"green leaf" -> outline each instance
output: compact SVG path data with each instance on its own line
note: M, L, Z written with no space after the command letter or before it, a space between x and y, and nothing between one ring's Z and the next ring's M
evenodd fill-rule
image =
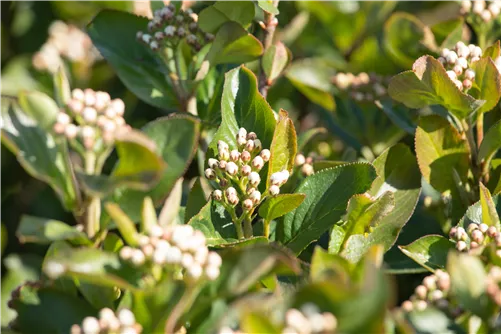
M270 148L271 155L268 167L268 176L266 180L267 188L269 187L270 178L272 174L285 170L292 173L294 167L297 150L297 137L293 122L288 116L287 112L283 110L280 110L278 123L277 123Z
M206 8L200 12L198 22L200 27L204 32L215 33L220 29L223 24L229 21L233 21L240 24L241 26L246 27L251 23L255 15L255 5L250 1L232 2L217 2L212 6Z
M23 91L19 93L18 98L19 105L23 111L23 112L36 121L41 128L47 131L51 130L56 120L57 115L59 112L59 108L55 101L44 93L36 91L31 92Z
M490 57L484 57L473 63L471 67L475 72L475 77L472 88L467 93L478 100L485 100L485 103L478 109L478 113L490 112L497 104L501 96L501 75L493 61Z
M88 303L79 297L66 294L63 292L50 287L44 288L37 288L30 286L22 286L19 292L19 298L13 301L13 305L18 313L16 324L22 333L70 333L72 324L81 324L83 319L88 316L96 316L96 310L91 307ZM57 317L53 316L57 313Z
M266 220L270 221L282 216L297 208L304 200L306 195L297 193L295 194L280 194L274 197L269 197L259 208L259 216Z
M115 223L122 236L128 245L134 246L138 247L138 233L134 223L121 209L120 206L114 203L106 203L105 208L107 212Z
M57 72L53 77L54 95L57 101L57 105L62 108L68 103L71 98L71 93L70 84L68 80L64 66L61 66Z
M249 313L245 315L241 321L241 328L244 332L249 333L264 333L275 334L279 334L282 332L277 328L276 328L270 320L269 317L259 313Z
M406 255L425 268L432 272L438 269L445 269L447 258L449 251L454 249L454 243L442 236L438 235L429 235L421 238L406 246L399 246L399 249Z
M388 19L384 25L384 46L387 53L401 66L405 68L410 68L415 59L421 55L428 53L430 49L435 43L433 34L430 29L414 16L410 14L401 12L396 12Z
M48 244L54 241L63 240L67 240L77 245L90 245L91 241L87 238L86 234L72 226L70 226L62 222L55 220L24 215L21 219L16 235L21 243L31 243Z
M488 130L486 134L481 143L478 154L478 161L485 160L485 164L489 164L494 156L497 150L501 149L501 120L492 125Z
M176 183L174 187L165 201L161 211L158 218L158 224L162 226L171 225L176 223L175 219L177 218L181 208L182 195L183 189L183 178L180 178Z
M319 246L316 246L311 260L310 275L311 282L317 282L325 280L338 280L347 281L350 279L349 274L353 265L340 255L331 253L324 250Z
M278 41L276 44L270 46L265 52L262 59L262 66L268 80L272 82L280 76L288 64L291 60L291 56L290 52L284 44Z
M297 142L298 146L298 152L302 152L306 145L316 136L320 134L324 134L328 131L324 128L313 128L306 131L300 133L298 136Z
M76 249L68 248L47 257L44 262L43 270L47 273L49 268L54 265L59 266L65 269L61 277L70 277L78 279L81 282L87 282L102 286L116 287L134 290L136 289L143 274L136 268L121 262L117 253L105 252L101 250L93 248L84 248Z
M125 86L141 99L147 103L160 108L169 109L176 106L177 100L174 93L165 78L164 66L150 49L137 41L136 33L147 29L148 18L136 16L126 12L110 10L104 10L99 13L88 26L87 32L100 53L111 65Z
M482 201L479 201L469 207L463 217L460 221L458 225L463 227L466 229L469 225L473 223L478 225L484 222L484 215ZM496 213L498 217L501 216L501 204L500 195L495 195L490 200L486 202L488 210L492 212L485 214L491 217L486 219L496 222ZM501 229L501 224L497 223L496 227ZM495 212L491 211L494 210Z
M461 92L448 76L443 66L437 60L430 56L423 56L414 62L413 71L406 71L394 76L391 80L388 88L388 92L393 99L404 104L410 108L422 108L431 105L441 105L451 112L455 116L460 119L464 119L483 105L484 101L479 101L468 95Z
M276 125L274 114L270 106L257 89L257 80L254 74L243 65L226 73L225 81L221 104L222 122L209 146L207 157L214 157L218 155L217 142L221 140L225 141L229 146L230 150L237 148L236 135L240 127L256 133L257 137L262 141L263 148L269 148L271 145ZM266 174L267 168L266 167L261 171L262 179Z
M458 299L463 308L479 316L484 319L488 319L491 314L493 307L492 303L486 293L486 276L484 266L478 257L466 254L462 254L455 252L450 252L447 263L447 270L451 279L451 291Z
M500 56L501 54L501 49L500 42L499 40L485 50L483 54L483 57L489 57L493 59L494 60Z
M284 216L282 223L277 225L277 240L291 249L294 253L299 254L311 243L316 240L339 220L344 213L349 199L354 195L362 193L368 190L376 175L374 168L370 164L356 163L323 170L306 178L296 191L296 193L304 193L307 199L296 209Z
M102 286L96 285L94 284L82 283L75 279L77 285L80 292L89 303L95 308L99 310L106 307L110 308L114 308L114 302L119 295L114 287Z
M353 262L357 262L369 249L372 245L383 244L386 252L394 245L400 232L404 226L409 220L413 213L418 201L421 189L421 178L415 158L408 147L402 144L398 144L383 152L373 163L378 176L368 193L376 198L389 191L392 192L395 200L395 208L379 222L379 223L367 236L359 234L350 236L345 244L344 250L342 255Z
M287 69L286 76L294 86L298 90L314 103L319 105L327 110L331 111L335 111L335 102L331 92L331 78L334 73L333 69L329 67L322 61L314 59L306 59L302 60L296 61Z
M408 330L414 330L415 333L430 333L453 334L464 334L468 333L444 312L432 306L428 306L425 310L421 311L414 310L407 315L409 323L412 327Z
M231 63L235 64L249 62L257 58L262 55L264 50L262 44L257 38L250 34L239 24L231 21L224 23L218 31L212 43L212 46L206 57L212 67L218 64Z
M195 153L198 142L200 127L199 121L188 115L176 115L157 119L147 124L142 130L143 133L156 143L156 151L163 159L167 165L158 184L148 191L141 191L124 188L118 189L113 196L113 201L116 202L133 221L137 221L140 219L141 205L144 197L148 196L151 197L156 207L162 205L176 182L186 171Z
M73 173L69 158L66 142L59 140L43 129L38 125L36 120L12 105L10 105L8 110L2 110L2 119L3 123L2 134L2 142L17 158L22 167L32 176L49 184L56 193L60 199L65 208L70 211L75 208L80 200L79 195L72 177ZM43 115L35 114L38 109L38 107L30 111L37 117L43 117ZM51 103L42 98L42 100L46 102L50 105ZM46 118L50 119L50 111Z
M192 187L190 192L189 192L187 201L186 205L185 218L185 223L188 223L189 220L201 211L202 208L207 204L208 198L203 188L201 183L203 179L200 177L198 177Z
M480 185L480 202L482 210L482 223L483 223L489 226L494 226L497 228L501 227L499 216L496 210L496 205L494 202L490 192L481 182Z
M461 40L462 38L464 19L462 18L456 18L440 22L430 27L435 37L437 44L440 45L439 49L448 48L454 48L457 41Z
M274 5L272 0L258 0L257 3L260 8L267 12L278 16L279 12L278 8Z

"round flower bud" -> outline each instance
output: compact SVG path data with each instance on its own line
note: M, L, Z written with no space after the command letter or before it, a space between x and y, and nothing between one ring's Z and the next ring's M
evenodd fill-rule
M181 250L177 247L171 247L167 253L166 263L176 264L180 262L182 258L182 254Z
M492 19L492 13L488 10L483 10L480 15L483 21L487 23L488 22Z
M125 246L121 248L119 253L120 257L121 258L126 261L131 259L131 258L133 254L133 250L132 248L128 246Z
M457 239L459 240L463 240L463 241L467 239L467 234L463 227L457 227Z
M497 230L495 226L490 226L487 231L487 235L491 238L493 238L498 234Z
M104 323L107 324L113 320L114 318L115 320L115 315L113 311L109 308L104 308L100 310L99 314L99 318L100 320L104 320Z
M280 189L279 186L275 185L271 185L273 186L270 186L269 191L271 196L275 196L279 194L280 193Z
M142 31L138 31L136 34L136 38L138 41L142 41L143 32Z
M413 309L413 303L411 301L407 300L402 303L401 308L406 312L411 312Z
M95 134L95 129L90 126L84 126L82 129L82 136L84 139L89 138L94 138Z
M457 229L456 227L452 227L449 233L449 237L452 239L455 239L457 236Z
M280 185L282 183L283 175L279 172L275 172L277 173L273 173L270 178L270 183L273 185Z
M114 99L110 102L111 106L115 111L118 116L123 116L125 111L125 105L123 101L123 100L116 98L118 99Z
M468 225L467 229L468 233L470 233L474 231L476 229L478 229L479 225L475 223L472 223Z
M205 171L205 175L207 179L211 180L216 178L216 174L214 170L211 168L207 168Z
M443 292L439 290L435 290L433 291L432 291L430 295L431 299L431 300L436 301L443 298Z
M304 164L306 160L304 155L302 154L297 154L295 158L295 164L296 166L300 166Z
M482 49L478 46L474 46L474 49L472 53L471 51L471 56L472 58L477 57L481 57L483 52L482 53Z
M130 310L126 309L121 309L118 313L118 318L120 322L123 326L128 327L133 326L135 323L135 317L133 313Z
M77 114L80 114L83 110L84 109L84 105L82 101L74 99L73 99L68 102L68 107L73 113Z
M238 161L240 158L240 152L237 150L232 150L230 153L230 160L234 162Z
M200 278L201 277L203 273L203 269L202 268L199 264L195 263L194 264L187 268L187 272L190 277L196 280Z
M445 58L450 52L451 51L447 48L443 48L445 49L442 49L440 55Z
M184 17L181 15L177 15L176 18L175 18L178 23L182 23L184 21Z
M423 285L418 285L415 290L415 294L418 298L423 300L426 299L428 293L428 289Z
M160 31L156 31L158 32L155 32L154 37L157 41L161 41L165 36L164 32Z
M468 64L467 59L463 57L459 57L456 63L457 66L458 64L461 68L466 69L468 68Z
M453 70L457 76L461 75L463 70L462 66L461 66L458 64L454 66L453 69Z
M206 33L204 37L205 37L205 40L209 42L213 41L215 36L214 35L210 33Z
M238 172L238 166L232 161L231 161L227 163L225 169L228 174L232 176L235 176Z
M89 123L94 123L97 119L97 110L91 107L87 107L83 109L82 116L85 121Z
M244 138L248 137L247 136L247 130L245 128L241 127L238 131L237 135L237 139L241 137Z
M209 252L207 247L199 247L196 251L194 258L196 262L200 264L204 264L206 261Z
M207 264L210 266L214 266L218 267L221 266L222 262L222 258L221 257L218 253L212 251L210 252L209 253L207 259Z
M450 79L452 80L456 80L457 78L457 76L455 72L450 70L446 72Z
M484 241L484 237L483 233L479 230L478 229L473 231L472 230L471 236L473 241L474 241L479 244L480 244Z
M229 160L230 155L228 150L226 149L222 149L224 150L220 150L218 156L221 161L220 162Z
M313 174L314 174L314 169L312 165L310 164L304 164L301 168L301 173L305 176L309 176Z
M262 146L262 144L260 140L259 139L255 139L254 141L255 149L257 150L261 150Z
M214 190L212 194L212 197L217 201L221 201L223 197L223 194L221 190Z
M468 79L464 79L462 83L464 89L470 89L472 86L472 81Z
M416 309L416 310L420 311L424 311L427 307L428 305L426 301L422 300L418 300L415 305Z
M59 263L52 261L48 261L45 266L44 269L45 274L51 279L55 279L61 276L65 271L65 266L60 263Z
M489 227L487 224L483 223L482 222L479 226L479 230L483 233L486 233Z
M151 258L155 250L153 246L150 244L148 244L141 247L141 249L144 254L146 258Z
M251 156L250 152L249 152L245 150L243 151L242 152L240 158L243 162L249 162L251 160Z
M82 90L77 88L72 91L72 98L77 101L84 102L85 95L83 91Z
M189 253L184 253L182 256L181 263L183 267L187 268L189 267L195 262L193 256Z
M457 242L456 247L459 251L463 251L467 249L467 245L465 241L461 240Z
M245 165L241 167L241 172L242 176L249 176L252 171L252 169L249 165Z
M245 149L250 152L252 152L253 151L255 147L255 143L254 140L249 140L251 139L247 140L246 144L245 145Z
M219 169L224 170L225 170L227 163L228 162L224 160L220 160L218 165Z
M154 51L154 52L159 50L159 45L157 41L152 41L149 45L151 50Z
M445 56L446 62L452 65L455 64L458 58L458 57L455 51L451 51Z
M225 150L229 150L229 147L227 143L222 140L219 140L217 144L218 150L218 151Z
M257 137L256 133L252 132L249 132L247 135L247 140L253 140L257 139Z
M67 139L73 139L77 136L78 132L78 128L76 125L72 124L68 124L65 129L65 135Z
M145 255L142 251L138 249L134 249L132 254L131 261L134 265L139 266L143 264L144 264L145 260L146 260Z
M474 80L475 76L475 72L471 69L467 69L465 72L465 78L469 80Z
M463 88L462 82L459 80L454 80L455 85L456 85L459 90L462 90Z
M433 275L432 275L425 277L423 280L423 284L427 289L432 290L436 289L436 282L437 278Z
M167 26L164 30L165 36L169 37L173 37L176 31L176 27L171 25Z
M479 0L481 1L473 1L473 12L480 15L485 8L486 3L485 2L484 0Z
M99 322L96 318L92 317L87 317L83 319L82 325L82 329L85 334L97 334L99 333L101 328L100 327Z
M501 9L499 3L495 2L491 2L488 7L488 9L491 13L493 17L497 17L500 13Z
M237 143L240 147L245 145L247 141L248 140L244 137L238 137L237 139Z
M264 162L268 162L271 156L271 154L270 150L266 149L263 149L260 153L260 157L262 158Z
M186 35L186 31L183 27L179 27L177 30L177 35L180 37L184 37Z
M220 274L220 270L218 267L212 266L208 266L205 270L205 275L208 279L212 281L216 280L219 276Z
M237 205L239 202L238 196L235 194L231 194L233 195L227 196L227 197L229 204L233 206Z
M249 176L248 177L250 186L257 187L261 181L259 174L256 172L251 172Z
M479 247L479 243L475 242L476 241L471 241L470 244L470 249L474 249Z
M218 167L219 163L219 161L217 159L211 158L208 161L208 166L213 169L216 169Z
M250 194L249 199L251 199L255 205L261 201L261 193L259 191L255 190Z
M254 204L252 200L251 199L247 199L243 201L243 206L244 210L250 210L252 209Z
M222 178L220 178L219 181L219 185L222 187L226 187L228 185L228 181L226 179Z
M234 187L230 187L226 189L225 193L227 197L234 196L238 195L237 194L237 192L235 188Z
M63 112L59 112L56 119L57 123L65 125L68 125L71 121L71 119L69 115Z
M252 161L252 165L255 169L260 170L262 169L264 165L264 161L260 156L256 156Z

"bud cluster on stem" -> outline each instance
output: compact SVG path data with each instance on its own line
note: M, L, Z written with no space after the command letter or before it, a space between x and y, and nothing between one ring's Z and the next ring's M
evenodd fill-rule
M480 18L483 22L488 23L496 19L499 15L501 11L501 1L498 0L494 1L487 2L484 0L477 0L473 1L467 0L465 1L461 1L460 13L463 15L472 17L472 19Z
M237 230L239 238L252 236L252 222L254 210L268 195L275 196L280 193L280 187L287 182L290 175L286 169L275 173L270 176L270 188L263 194L257 189L261 183L261 177L259 173L270 159L271 155L270 150L262 148L262 144L254 132L247 132L245 128L240 128L236 136L237 148L230 151L229 145L221 139L218 143L218 159L212 158L208 159L208 167L204 172L207 179L212 180L218 185L218 189L214 190L212 194L213 199L223 204L231 216ZM241 229L244 222L245 232ZM237 218L237 213L242 214Z
M137 40L144 44L148 45L153 52L162 51L166 47L174 47L183 40L196 51L199 51L206 43L211 42L215 36L209 33L204 33L200 28L197 22L198 18L197 14L193 13L191 9L182 10L182 9L177 10L173 3L163 8L156 10L153 14L153 18L149 22L147 28L148 32L141 31L137 32Z
M441 52L441 56L437 59L445 68L449 77L461 91L467 92L472 87L475 77L475 71L470 68L472 64L480 59L483 53L481 48L473 44L466 45L461 41L456 43L455 47L452 51L445 47Z
M187 282L197 282L204 279L209 280L215 280L219 275L222 262L221 257L215 252L209 251L206 243L206 239L203 233L194 229L189 225L171 225L165 226L153 225L147 233L138 236L139 247L135 248L128 246L123 246L119 253L122 260L131 262L134 266L156 266L174 271L177 269L182 269L184 274L183 279Z
M494 226L489 226L483 223L480 224L472 223L468 225L466 231L462 226L453 227L450 231L449 235L452 240L456 242L456 250L463 252L471 252L493 243L497 250L495 255L501 258L501 234L498 228Z
M306 177L311 175L315 173L313 165L314 160L314 156L310 154L307 158L302 154L300 153L296 155L295 160L295 166L299 168L302 175Z
M372 73L362 72L356 75L352 73L344 73L340 72L333 76L331 80L334 85L340 90L349 92L351 98L358 102L366 101L371 102L378 99L387 94L387 90L388 78Z
M140 334L142 331L142 326L138 323L136 321L134 314L128 309L123 308L115 314L110 308L105 308L100 310L98 318L89 316L89 317L84 318L81 325L76 324L71 327L71 334Z

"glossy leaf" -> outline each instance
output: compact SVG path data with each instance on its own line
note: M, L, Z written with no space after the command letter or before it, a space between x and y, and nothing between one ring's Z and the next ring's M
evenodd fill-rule
M344 213L349 199L354 195L362 193L368 190L372 182L376 177L374 168L368 164L350 164L323 170L306 178L295 192L306 194L306 199L298 208L284 216L283 221L277 225L277 240L291 249L294 253L299 254L311 243L316 240L339 220Z
M285 170L292 173L294 167L296 152L297 154L297 137L293 122L288 116L287 112L281 110L279 114L279 120L275 128L275 130L270 148L271 155L268 166L267 189L269 186L270 178L272 174Z
M490 112L497 104L501 96L501 75L499 71L491 58L487 57L488 58L483 58L473 63L471 67L475 72L475 76L472 88L468 92L468 94L479 100L485 100L485 103L478 109L478 113Z
M380 244L384 245L385 251L389 250L394 244L397 239L400 232L412 215L417 204L421 190L421 178L415 158L408 147L402 144L398 144L383 152L373 163L378 176L374 182L369 192L371 196L378 197L389 191L393 193L395 204L395 208L380 221L379 223L367 236L360 234L350 236L346 242L342 255L353 262L358 261L369 249L373 245Z
M470 96L461 92L447 75L445 69L437 60L430 56L422 56L414 62L412 71L403 72L393 77L390 82L388 92L393 99L404 104L410 108L422 108L431 105L441 105L451 112L455 116L460 119L463 119L478 109L485 102L477 100Z
M286 76L293 85L312 102L317 104L330 111L335 111L335 102L331 92L331 83L330 81L333 74L333 70L319 60L310 59L293 62L286 72Z
M458 225L463 227L466 229L469 225L473 223L478 225L484 222L484 215L482 203L483 202L479 201L469 207L463 217L460 221ZM486 219L496 222L496 213L498 217L501 216L501 204L500 195L494 195L492 199L486 202L488 209L492 213L486 213L486 215L491 217ZM501 228L501 225L494 223L498 228ZM495 212L491 211L494 209Z
M486 134L481 143L478 153L478 157L479 161L485 160L485 163L490 163L495 154L501 147L501 120L494 124L487 130Z
M501 227L500 219L498 214L496 210L496 205L494 202L490 192L481 182L480 184L480 202L482 210L482 223L483 223L489 226L494 226L497 228Z
M69 159L66 143L55 138L43 129L37 125L37 121L24 112L10 105L8 110L2 110L2 119L3 123L2 134L2 142L17 158L22 167L32 176L49 184L60 198L62 203L67 210L71 210L75 208L80 200L77 190L72 178L73 173ZM32 113L37 117L43 117L43 115Z
M231 63L235 64L248 62L254 60L263 54L263 47L261 43L257 38L250 34L239 24L231 21L224 23L218 31L212 43L212 47L206 57L212 67L218 64Z
M205 32L212 33L216 33L223 24L229 21L233 21L245 27L251 23L254 18L255 12L255 7L253 3L249 1L243 1L234 3L224 2L217 2L213 5L204 9L200 12L198 21L200 28Z
M297 193L295 194L280 194L274 197L270 197L261 204L259 208L259 216L266 220L270 221L282 216L297 208L305 199L305 195Z
M113 201L119 204L126 214L134 221L138 221L140 217L142 199L147 196L151 197L156 207L162 205L176 182L185 172L191 162L196 150L198 143L200 123L192 117L187 115L175 115L173 116L161 118L147 124L142 130L143 133L156 143L156 151L163 159L167 165L158 184L148 191L140 191L128 189L120 189L116 191L113 197Z
M442 236L438 235L429 235L418 239L409 245L403 246L399 246L400 250L406 255L425 268L432 272L438 269L445 269L448 253L455 248L454 243Z
M102 10L90 23L87 30L90 37L102 56L109 62L125 86L145 102L160 108L169 109L176 105L177 101L173 90L166 81L164 66L151 50L136 40L136 32L141 31L146 31L148 21L147 17L141 17L125 12L109 10Z
M87 238L86 234L78 230L73 226L71 226L59 221L50 219L41 218L25 215L22 217L16 234L20 242L25 243L31 243L48 244L54 241L65 240L77 245L90 245L91 241Z
M270 46L265 52L262 59L262 66L268 80L273 81L279 77L282 73L290 61L291 61L290 52L284 44L278 41L276 44Z

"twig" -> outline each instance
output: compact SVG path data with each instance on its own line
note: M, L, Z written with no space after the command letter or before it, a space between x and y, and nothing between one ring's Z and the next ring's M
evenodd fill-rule
M262 26L264 30L263 45L265 54L268 49L272 45L275 32L278 22L274 14L265 11L265 20ZM263 61L261 57L261 69L259 77L259 90L262 95L266 98L268 90L271 85L271 83L266 76L266 74L263 68ZM273 0L273 7L278 7L279 0Z

